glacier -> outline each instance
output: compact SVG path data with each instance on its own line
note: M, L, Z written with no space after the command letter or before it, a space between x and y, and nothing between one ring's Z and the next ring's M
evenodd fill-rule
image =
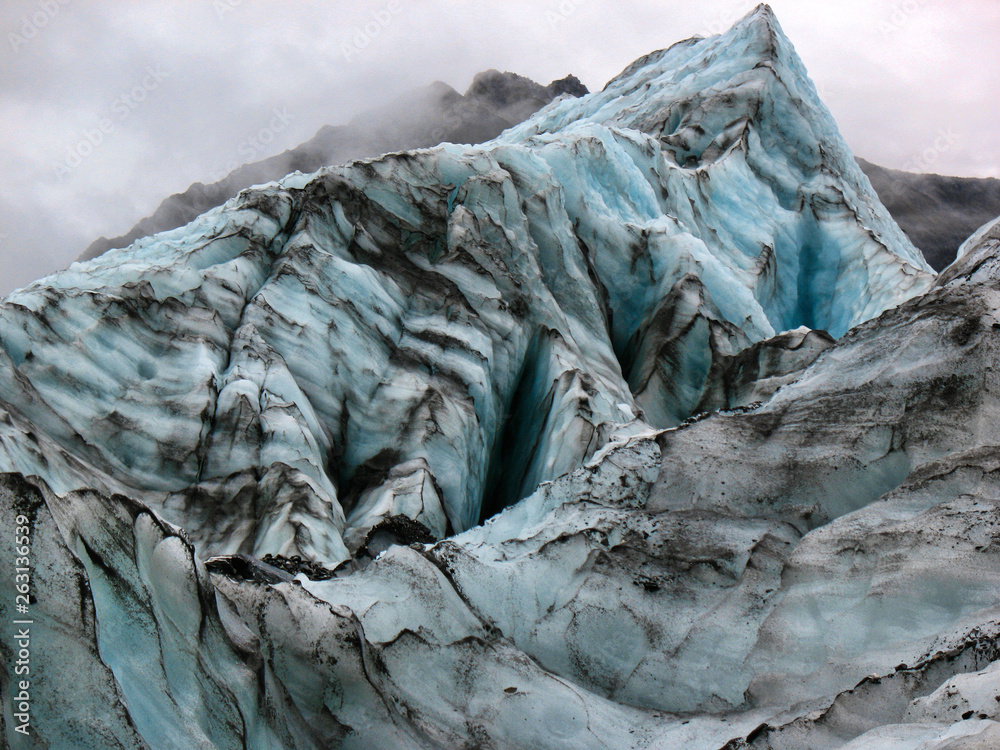
M997 223L972 236L951 266L937 277L880 204L771 10L762 5L722 36L691 39L637 60L596 94L558 99L489 143L386 154L251 188L187 225L73 266L0 300L0 507L31 519L35 624L34 748L722 748L971 747L1000 741L999 580L993 529L1000 520L996 362L1000 311ZM10 639L0 644L6 742L23 748L10 720ZM11 580L0 582L0 619L13 620Z
M672 427L709 406L735 406L718 383L719 370L749 346L802 326L838 335L925 289L934 275L877 200L771 13L761 9L723 37L685 42L633 64L597 95L561 99L484 147L441 146L299 175L245 193L188 225L72 268L10 295L0 310L0 398L13 407L0 468L32 474L41 456L19 436L40 430L72 464L42 475L58 491L86 488L146 495L166 520L183 527L206 552L298 555L334 563L345 560L379 519L405 514L440 538L466 529L591 457L632 414L636 429Z

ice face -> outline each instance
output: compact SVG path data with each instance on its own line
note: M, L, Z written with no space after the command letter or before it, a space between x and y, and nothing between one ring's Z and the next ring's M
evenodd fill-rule
M597 95L552 104L527 123L480 147L441 146L323 170L248 191L189 225L46 278L0 302L0 479L1 517L30 511L38 552L36 620L47 643L37 666L52 688L36 707L37 733L46 746L115 747L599 748L836 747L867 739L910 747L961 736L989 738L1000 710L983 700L996 656L1000 570L991 539L998 512L996 335L1000 296L994 231L986 229L936 282L874 197L769 9L761 7L724 36L682 43L638 61ZM259 581L207 570L202 558L224 553L300 555L338 570L330 580ZM947 690L962 691L978 723L956 730ZM0 619L11 620L11 578L0 579ZM408 545L406 528L439 541Z
M11 295L0 309L0 397L12 407L13 432L38 431L65 452L47 469L10 438L0 468L44 476L59 491L87 486L149 497L164 517L186 529L206 553L294 553L335 564L381 519L399 513L420 521L437 537L466 529L590 458L623 419L620 405L652 427L671 427L700 411L768 395L791 373L782 369L770 391L745 382L742 394L728 392L721 375L748 346L800 325L837 335L929 287L932 277L918 253L881 208L773 16L762 9L722 37L683 43L638 61L595 96L560 100L482 148L445 146L299 175L249 191L191 224L59 273ZM63 461L83 461L80 470L56 468ZM403 480L412 464L423 472Z

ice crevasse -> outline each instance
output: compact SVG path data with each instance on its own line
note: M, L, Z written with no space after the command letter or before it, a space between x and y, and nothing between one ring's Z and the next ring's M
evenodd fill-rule
M636 61L600 93L558 101L484 146L446 145L328 168L252 189L190 224L36 282L0 303L0 518L29 518L37 599L33 604L33 748L388 748L840 750L880 747L933 750L1000 746L1000 459L1000 376L1000 234L994 222L969 239L955 263L936 278L877 201L770 10L763 5L722 36L689 40ZM258 559L271 552L339 568L333 577L292 573ZM0 696L11 696L10 639L0 640ZM10 577L0 577L0 623L12 620Z
M209 553L297 554L333 563L346 559L380 519L401 514L422 523L437 539L468 528L590 458L616 431L671 427L698 412L742 403L719 375L747 347L803 326L837 335L928 288L933 278L922 258L881 207L770 10L763 6L723 36L689 40L639 59L599 92L581 99L563 98L483 147L445 145L333 167L252 189L192 223L48 277L10 295L0 308L0 396L9 413L0 436L0 468L41 476L59 492L87 487L142 497Z

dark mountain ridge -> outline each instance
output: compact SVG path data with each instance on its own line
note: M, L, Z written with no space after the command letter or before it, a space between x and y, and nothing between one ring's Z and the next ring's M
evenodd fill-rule
M914 173L886 168L858 158L859 164L872 183L880 199L909 238L923 253L929 264L937 271L941 271L955 259L958 248L977 229L1000 214L1000 180L989 178L970 178Z
M428 147L444 142L475 144L490 140L507 128L522 121L560 95L582 96L590 92L575 76L571 75L544 86L518 74L490 69L477 74L464 96L445 83L438 81L399 98L387 105L363 112L346 125L322 127L313 138L292 149L260 161L244 165L213 184L194 183L186 191L167 197L152 215L141 220L129 231L118 237L97 239L84 251L79 260L94 258L113 248L126 247L138 239L185 225L201 214L234 197L244 188L278 179L294 171L310 173L324 167L394 151Z

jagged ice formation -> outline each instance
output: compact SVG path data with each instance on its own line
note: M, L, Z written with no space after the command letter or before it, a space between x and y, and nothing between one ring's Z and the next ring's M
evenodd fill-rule
M690 40L637 61L596 95L558 101L490 143L386 155L255 188L188 225L59 273L9 296L0 306L0 506L30 516L36 559L37 672L48 687L35 705L38 747L540 748L943 747L997 738L996 651L1000 599L993 529L998 522L996 349L1000 302L996 225L985 227L937 279L876 199L770 10L764 5L722 37ZM204 565L209 555L298 555L338 569L338 577L312 581L242 557ZM439 542L407 545L425 533Z
M932 278L920 256L879 205L772 15L762 10L721 38L684 42L634 63L597 95L563 99L483 148L445 146L358 162L254 189L191 224L65 271L11 295L1 310L0 396L12 407L0 467L34 474L40 451L20 436L33 431L54 442L61 467L42 474L57 491L86 487L145 494L166 519L184 527L206 552L296 553L326 561L341 561L379 519L399 513L421 522L437 537L465 529L591 457L623 422L669 428L699 410L722 363L749 345L803 325L836 335L925 289Z

